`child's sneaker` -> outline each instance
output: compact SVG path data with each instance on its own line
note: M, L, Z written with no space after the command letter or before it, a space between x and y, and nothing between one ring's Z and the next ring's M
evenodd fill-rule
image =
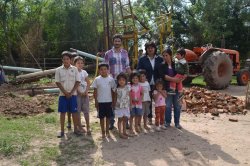
M170 123L166 123L165 126L166 128L170 127Z
M180 124L176 124L175 127L179 129L182 129L182 126Z
M162 124L161 129L166 130L167 128L163 125Z
M156 128L156 132L157 130L159 133L160 129L160 126L157 126Z

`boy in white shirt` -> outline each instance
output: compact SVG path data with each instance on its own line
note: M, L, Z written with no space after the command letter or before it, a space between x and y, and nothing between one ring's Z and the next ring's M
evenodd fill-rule
M58 105L58 112L60 113L60 117L61 131L58 135L58 139L64 136L64 128L65 116L66 112L71 112L72 114L74 126L74 133L78 135L80 134L80 133L77 128L78 117L77 110L77 101L76 94L77 96L76 90L78 87L80 83L80 79L79 74L77 68L71 65L70 62L70 55L71 55L68 51L64 51L62 54L62 59L63 65L57 68L55 74L55 80L56 84L60 90Z
M92 85L92 86L94 89L95 106L97 110L99 115L101 128L102 134L102 138L109 137L110 137L109 130L110 117L111 117L113 113L112 111L112 107L114 103L114 93L116 85L114 79L108 75L109 65L105 63L101 63L98 67L100 75L97 77L95 79ZM104 123L106 117L106 128L105 125Z

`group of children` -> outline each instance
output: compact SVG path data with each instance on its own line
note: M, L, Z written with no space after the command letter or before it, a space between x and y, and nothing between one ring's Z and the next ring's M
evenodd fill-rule
M98 66L100 75L95 79L92 85L94 89L95 106L98 111L100 120L102 135L103 138L110 137L109 130L109 121L113 112L118 119L118 129L120 137L126 139L130 136L134 136L136 131L138 133L142 132L141 121L143 117L144 129L148 130L150 129L147 124L147 117L150 111L150 101L151 103L150 93L151 91L150 86L146 79L146 75L145 71L134 72L130 74L129 80L125 73L121 73L117 76L116 81L108 74L109 68L107 64L103 63ZM156 81L156 90L154 90L153 95L155 103L155 120L156 130L160 132L160 128L166 129L164 125L165 101L167 94L165 90L163 90L163 84L161 80ZM129 132L127 134L126 125L129 120Z
M130 136L134 136L136 131L138 133L142 132L141 122L143 118L144 129L149 130L147 117L150 112L151 94L155 103L155 119L156 131L160 131L162 129L166 129L164 122L167 92L164 90L164 86L162 80L157 80L155 84L155 90L151 91L150 86L146 78L146 71L143 70L138 72L131 73L129 77L124 73L120 73L116 78L112 78L109 74L109 65L105 63L101 63L98 67L99 72L99 76L95 78L91 86L94 88L94 92L95 106L98 112L98 116L100 119L100 123L102 135L103 138L110 137L109 128L110 119L113 114L113 112L118 119L118 129L120 137L126 139ZM56 83L60 90L58 110L60 114L61 131L57 137L64 137L64 125L66 112L70 112L72 114L74 126L74 133L77 135L87 132L87 134L91 134L89 122L89 102L88 91L90 87L90 82L88 78L88 73L83 69L85 60L82 57L76 56L73 61L74 66L70 64L71 54L68 52L62 52L62 57L63 65L56 70L55 79ZM83 112L86 123L87 131L84 130L81 123L81 112ZM126 126L129 121L129 131L127 134ZM182 86L180 84L180 90L182 90Z

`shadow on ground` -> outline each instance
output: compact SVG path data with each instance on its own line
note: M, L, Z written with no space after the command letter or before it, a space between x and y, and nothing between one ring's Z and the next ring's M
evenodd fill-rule
M93 139L92 136L85 136L87 135L81 136L77 136L72 132L68 132L65 137L61 139L61 140L60 144L59 142L60 154L56 160L56 163L61 166L62 165L94 165L94 158L92 155L96 152L97 148Z
M172 165L183 165L181 166L190 165L198 165L196 166L210 165L219 159L224 161L225 165L232 164L232 165L240 163L232 156L223 151L219 145L215 144L210 144L207 140L184 129L179 130L172 127L162 132L153 132L145 134L141 134L128 140L115 139L111 139L108 141L102 141L102 153L104 162L108 164L115 165Z

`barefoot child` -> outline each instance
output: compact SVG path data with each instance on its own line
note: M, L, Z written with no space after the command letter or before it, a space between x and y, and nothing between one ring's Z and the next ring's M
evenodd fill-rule
M94 87L94 92L95 106L98 111L99 115L101 128L102 134L102 138L109 137L110 137L109 130L110 117L113 115L112 110L113 94L112 94L115 89L115 82L113 78L108 75L109 65L104 63L100 63L102 64L99 64L98 68L100 75L97 77L95 79L92 85L93 89ZM106 120L106 127L105 124L105 118Z
M83 69L85 61L82 57L78 56L77 55L74 59L74 64L77 68L80 75L80 81L81 81L80 85L77 90L77 108L79 115L78 124L79 122L78 126L81 131L85 132L86 131L82 128L81 119L81 112L83 112L86 123L87 133L89 135L91 134L90 130L89 121L89 98L88 93L90 85L90 82L88 78L88 73L84 70Z
M56 84L60 90L58 105L58 112L60 113L60 117L61 131L58 135L59 139L60 138L64 136L64 128L65 116L66 112L68 112L72 113L73 120L74 126L74 133L78 135L80 134L79 130L77 128L77 122L78 118L77 109L77 101L76 94L77 96L76 90L79 86L80 80L77 68L71 65L70 62L70 53L66 51L65 50L62 54L62 59L63 65L57 68L55 74L55 80Z
M166 129L166 127L164 125L164 120L166 105L165 98L166 100L167 95L166 91L163 88L163 82L161 80L157 80L155 86L156 84L156 90L153 91L153 95L155 103L155 119L156 131L160 131L160 129Z
M149 89L151 89L149 84L147 80L146 79L146 71L142 70L140 72L140 81L139 85L141 85L143 89L143 96L142 105L143 115L144 129L148 130L150 129L147 125L148 115L150 112L150 106L151 100L150 95L149 95L151 90ZM141 122L138 123L141 124Z
M130 134L135 134L133 130L133 120L135 119L134 127L136 132L139 133L140 131L138 127L139 127L139 119L141 119L142 115L142 106L143 90L141 86L139 84L139 73L135 72L130 75L131 89L130 93L130 97L131 109L132 107L130 114Z
M130 95L129 97L130 92L130 88L127 84L127 77L125 73L120 73L117 77L117 83L118 83L116 91L115 99L115 114L118 119L118 126L119 134L120 138L126 139L128 138L128 134L126 132L126 126L127 118L131 117L130 116Z

